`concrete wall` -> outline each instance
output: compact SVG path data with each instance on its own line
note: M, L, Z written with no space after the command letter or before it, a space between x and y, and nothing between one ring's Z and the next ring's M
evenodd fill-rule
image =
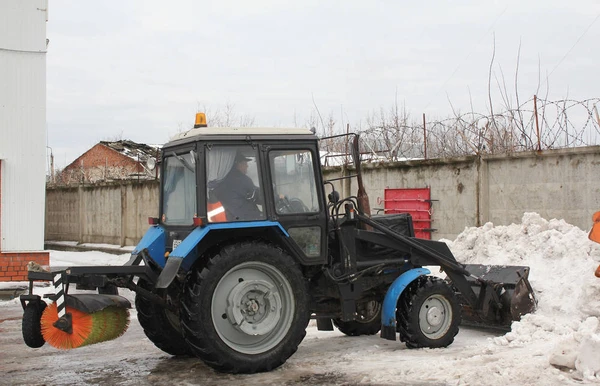
M467 227L478 226L490 221L497 225L520 223L524 212L535 211L545 218L560 218L585 230L591 228L591 215L600 208L600 181L596 178L600 173L600 146L496 156L472 157L444 160L426 160L381 164L364 164L363 169L364 182L374 212L385 205L376 201L384 196L385 188L421 188L430 186L433 201L432 226L438 230L431 235L433 239L453 239ZM150 181L77 188L48 188L47 193L46 218L46 240L68 240L89 243L106 243L118 245L135 245L147 229L147 217L158 217L158 181ZM336 188L344 198L357 193L356 178L334 182ZM324 168L325 180L356 173L351 169L347 170L342 167ZM331 192L331 187L325 186L326 193Z
M158 181L127 181L127 182L78 187L56 187L47 189L46 208L46 240L59 241L77 241L81 243L87 243L121 245L135 245L141 238L148 228L147 217L158 217L158 199L159 185Z
M590 229L592 224L591 217L594 212L600 210L600 146L527 153L520 153L510 157L501 156L484 158L481 169L482 189L481 222L491 221L495 224L504 224L520 222L523 212L533 211L548 219L555 218L562 219L585 230Z
M80 207L79 203L80 197L80 193L77 187L47 188L46 193L45 233L45 240L64 241L79 241L80 233L80 217L79 213Z

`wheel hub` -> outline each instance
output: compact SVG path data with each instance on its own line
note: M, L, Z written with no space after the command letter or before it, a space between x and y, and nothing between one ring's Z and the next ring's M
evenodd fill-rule
M358 321L363 323L367 323L372 321L379 316L381 308L381 303L373 300L365 303L360 303L362 304L357 305L358 313Z
M232 288L227 297L227 303L226 314L229 321L235 328L249 335L265 335L272 331L280 320L282 303L279 294L274 286L266 281L260 280L247 280L239 283Z
M445 334L451 324L452 315L451 306L448 300L443 296L439 294L432 295L424 301L419 312L420 327L422 332L430 339L437 339Z
M440 308L436 307L432 307L430 308L429 308L426 315L426 319L428 324L433 327L437 327L438 326L442 323L443 319L443 312Z

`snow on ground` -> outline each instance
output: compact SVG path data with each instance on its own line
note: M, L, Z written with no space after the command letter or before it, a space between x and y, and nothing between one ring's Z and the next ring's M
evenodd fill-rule
M92 249L93 248L100 249L105 248L113 250L120 250L124 253L133 251L135 248L135 246L126 246L120 247L113 245L109 244L93 243L81 243L81 244L76 241L51 241L47 242L51 247L55 245L57 246L74 247L83 247Z
M458 260L465 263L508 265L525 265L531 267L529 278L538 300L538 309L512 325L512 331L506 334L485 332L462 327L453 345L443 349L429 349L409 350L403 344L374 337L345 338L339 331L317 332L313 321L298 352L288 360L289 364L271 373L274 378L299 366L311 374L342 374L347 382L354 384L374 384L515 385L553 385L600 384L600 280L593 275L600 261L600 245L589 241L586 232L561 220L545 220L535 213L525 213L521 224L498 226L488 223L478 228L467 228L453 241L445 240ZM127 254L118 256L97 252L67 252L51 251L51 264L56 266L81 265L123 264L129 258ZM50 292L51 288L36 286L36 293ZM262 375L249 376L248 380L267 381ZM16 299L4 304L19 303Z

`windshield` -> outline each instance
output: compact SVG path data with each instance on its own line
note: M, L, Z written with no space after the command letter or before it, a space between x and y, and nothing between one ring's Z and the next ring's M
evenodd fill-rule
M163 193L163 207L162 222L167 225L193 225L193 219L197 212L196 207L196 183L195 160L191 151L190 153L178 155L174 153L165 159Z

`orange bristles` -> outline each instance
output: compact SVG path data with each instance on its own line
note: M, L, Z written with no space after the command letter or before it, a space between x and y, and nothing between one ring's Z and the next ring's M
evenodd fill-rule
M80 347L90 335L92 331L93 320L91 315L66 306L66 312L72 314L72 335L53 326L58 319L58 315L56 303L53 303L44 310L41 319L41 331L45 341L56 348L63 349L70 349Z
M70 334L52 326L58 319L56 303L52 303L44 312L41 319L41 326L42 334L46 342L55 347L61 349L71 349L114 339L122 335L126 330L129 324L129 312L126 308L112 307L108 307L100 311L90 314L68 307L66 309L66 313L71 313L72 321L72 333Z

